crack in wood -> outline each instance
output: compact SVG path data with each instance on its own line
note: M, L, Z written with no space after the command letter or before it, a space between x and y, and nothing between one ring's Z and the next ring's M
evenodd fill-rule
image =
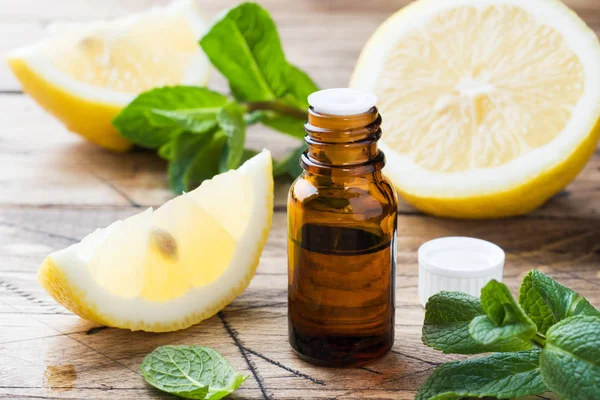
M368 372L369 372L373 374L380 375L386 375L382 372L376 371L374 369L368 368L364 366L360 367L357 368Z
M274 303L258 304L255 305L236 308L233 308L229 307L228 310L232 312L237 312L261 308L273 308L282 307L287 305L287 302L278 302Z
M71 389L78 390L89 390L112 391L114 390L119 391L140 391L147 392L147 388L128 388L111 386L103 384L100 384L101 387L77 386ZM42 386L0 386L0 389L40 389L45 388ZM52 389L58 389L67 388L67 387L56 386ZM56 397L40 397L45 399L50 398L54 399ZM27 396L27 398L39 398L34 396Z
M1 346L2 345L25 342L30 341L40 340L44 340L50 338L56 338L64 336L64 337L68 337L70 335L84 333L88 331L74 331L76 332L62 333L38 337L34 337L23 339L14 340L10 341L6 341L0 342ZM34 318L33 318L35 321L40 322L40 321ZM28 313L26 314L22 313L25 315L31 315ZM49 325L43 324L47 326Z
M398 392L398 389L382 389L381 386L396 381L427 372L435 368L436 367L431 367L423 370L415 371L398 377L394 377L390 379L385 380L374 385L364 388L353 389L345 392L332 398L332 400L342 399L349 394L359 392L369 392L375 389L378 391Z
M134 370L130 368L126 365L108 356L100 351L73 337L74 334L66 334L67 337L72 340L84 346L90 350L102 356L120 366L128 370L141 377L142 376L140 372L136 370Z
M38 299L31 294L24 291L20 289L16 286L3 280L0 280L0 286L21 297L40 306L45 307L49 309L49 311L61 311L61 309L56 306L56 304L46 302Z
M101 326L97 327L94 327L86 331L86 335L91 335L96 334L108 328L107 326Z
M281 363L266 356L247 347L244 347L244 351L245 350L280 368L281 368L293 374L298 377L306 379L314 383L319 385L326 386L325 382L321 380L315 378L311 376L294 369L286 366Z
M283 212L281 213L287 212L287 205L274 205L274 209L273 207L274 212Z
M238 348L247 365L254 377L258 385L263 396L263 400L271 400L271 397L267 391L266 387L262 379L259 374L255 364L250 358L247 353L239 338L236 330L232 328L226 320L223 312L221 311L217 314L221 321L228 334L234 342L234 343Z
M56 238L61 239L75 243L79 242L80 240L67 236L58 234L54 234L49 232L44 231L25 227L15 224L3 221L0 221L0 225L8 227L13 228L19 229L25 232L39 234L47 236L52 238Z
M392 349L391 351L392 353L400 355L407 358L422 362L430 365L437 366L441 365L443 363L429 361L421 359L421 358L409 355L406 354L397 350Z
M384 375L383 373L369 368L364 366L362 366L357 369L359 369L364 370L374 374L380 375Z
M142 206L134 200L125 192L112 183L102 177L89 168L87 168L89 173L112 190L119 195L129 203L129 205L135 208L141 208Z

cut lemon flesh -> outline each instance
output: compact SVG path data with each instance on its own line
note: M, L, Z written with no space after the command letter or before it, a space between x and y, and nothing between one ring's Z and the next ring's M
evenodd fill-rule
M112 21L106 21L63 27L40 42L12 52L8 55L9 65L25 91L30 95L44 108L60 120L71 130L104 147L114 150L125 150L131 146L111 125L112 120L122 108L142 92L158 86L182 84L199 85L206 84L210 67L207 59L198 44L198 39L207 26L200 17L191 0L183 0L162 8L154 8L139 14Z
M168 331L185 328L212 316L239 295L248 285L254 274L271 225L273 208L273 185L270 152L264 151L236 170L225 173L203 183L198 189L175 198L156 210L150 209L92 233L79 243L49 255L44 262L38 274L38 279L42 285L59 303L84 318L110 326L135 330ZM231 215L238 217L235 222Z
M558 0L533 0L525 2L517 0L420 0L398 12L381 26L366 45L354 72L350 86L374 91L379 99L378 107L383 117L383 146L388 162L385 172L408 201L424 211L443 216L476 218L510 216L528 212L540 205L572 180L585 164L595 149L599 133L597 125L600 112L600 47L597 36L570 10Z

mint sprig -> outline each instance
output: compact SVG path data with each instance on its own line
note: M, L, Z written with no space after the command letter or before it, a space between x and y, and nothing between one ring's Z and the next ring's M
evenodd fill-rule
M487 357L471 359L463 361L446 363L437 368L431 377L421 388L415 400L437 400L457 398L469 396L478 397L493 396L500 399L506 399L542 393L546 391L546 387L541 378L539 366L539 359L541 351L537 349L526 351L507 353L497 353Z
M509 338L486 344L475 340L469 333L469 327L470 323L480 317L486 317L480 299L464 293L454 292L441 292L431 297L427 304L424 325L422 331L422 340L424 344L435 349L442 351L446 354L477 354L491 352L507 352L532 349L532 343L518 338Z
M436 369L417 395L417 400L446 399L468 396L479 397L492 396L500 399L539 394L549 391L555 392L561 398L572 400L589 400L597 398L600 388L600 312L582 296L534 269L523 279L518 303L505 285L493 280L482 289L481 300L460 292L442 292L431 297L427 303L422 339L424 344L447 353L474 354L494 352L491 356L444 364Z
M532 270L524 279L520 289L519 302L523 308L537 324L540 333L545 334L549 327L562 320L571 316L580 315L587 315L600 317L600 311L593 306L583 297L574 291L562 285L546 275L536 270Z
M600 318L581 315L568 318L551 327L548 331L547 340L542 353L540 362L542 377L548 388L566 398L574 400L579 399L597 399L600 395Z
M190 399L211 400L218 400L228 395L237 389L248 377L237 373L225 358L209 347L197 346L161 346L145 357L140 367L143 376L148 383L156 388L179 397Z
M515 300L506 285L492 279L481 291L481 299L482 307L486 315L479 316L473 319L469 325L469 333L474 340L485 345L489 345L514 338L520 339L526 341L532 338L536 334L537 330L536 326Z
M247 125L261 123L278 131L301 140L304 135L303 126L308 106L307 95L319 89L308 75L288 62L285 57L279 36L274 22L265 9L254 3L243 3L224 13L200 39L199 43L213 65L228 80L231 91L230 95L221 94L205 88L186 86L177 86L158 88L141 94L135 99L114 119L113 124L122 136L140 146L157 150L160 157L169 162L169 181L172 189L176 194L188 190L219 173L239 167L245 158L252 150L245 148ZM290 175L294 177L299 174L298 161L286 157L274 166L278 175ZM299 153L294 150L293 157Z

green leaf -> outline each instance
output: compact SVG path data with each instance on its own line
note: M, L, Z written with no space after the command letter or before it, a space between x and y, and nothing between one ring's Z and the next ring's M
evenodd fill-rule
M261 121L264 124L278 131L288 135L299 139L303 139L306 134L304 127L305 120L301 120L293 117L276 113L270 113L264 117Z
M158 155L165 160L170 161L174 158L174 145L175 141L171 141L166 143L160 147L158 151Z
M244 163L256 155L260 153L259 152L251 149L244 149L242 157L242 164Z
M495 280L491 280L482 290L481 299L481 305L486 315L480 316L473 319L469 325L469 334L478 342L488 345L512 338L517 338L526 341L532 338L537 332L537 328L535 324L525 313L513 297L510 291L506 285Z
M299 161L302 154L307 148L306 144L302 144L301 146L294 150L283 159L275 162L273 168L273 175L276 177L282 176L288 174L290 177L295 178L299 176L303 171L300 165Z
M194 133L202 133L214 129L217 124L216 118L217 114L221 109L221 107L212 108L204 109L189 109L173 111L160 110L156 109L150 109L147 114L150 124L156 127L171 127L176 126L186 131Z
M213 139L213 133L206 133L202 135L198 135L185 132L176 137L173 143L171 151L171 161L168 168L169 182L174 193L179 194L190 189L187 182L186 175L191 165L197 159L198 155L204 152Z
M600 318L590 316L580 315L562 320L547 331L547 341L540 358L541 375L548 388L565 399L578 400L591 400L598 399L600 394Z
M425 319L422 331L422 340L425 345L447 353L466 354L475 354L489 352L505 352L530 349L533 344L516 338L512 338L488 345L481 344L473 339L469 333L469 324L474 318L484 315L484 311L478 298L460 292L442 292L430 297L427 303Z
M200 44L214 66L228 79L232 93L240 101L272 101L283 97L292 104L299 106L304 110L306 102L305 94L313 91L317 87L306 74L289 64L285 58L275 24L266 10L255 3L243 3L231 9L219 20L211 28L200 40Z
M244 119L244 110L238 103L231 103L223 107L217 116L217 120L221 129L227 138L226 149L221 160L220 172L224 172L229 170L238 168L241 164L244 151L244 147L246 132L246 125Z
M266 115L265 111L260 110L256 110L251 112L244 114L244 120L247 126L249 126L257 123L262 121L265 117Z
M174 86L154 89L141 94L119 113L113 121L114 125L123 137L141 146L149 148L159 148L172 140L184 130L206 132L206 128L199 129L205 124L206 119L213 119L217 109L227 104L227 97L204 88L185 86Z
M572 316L581 315L600 316L600 311L590 304L588 300L581 296L576 292L560 284L548 276L537 270L532 270L524 279L520 289L519 302L525 311L536 324L540 333L544 334L551 326L560 321Z
M547 389L540 376L539 363L540 349L511 353L498 353L487 357L471 359L443 364L435 370L428 380L420 389L415 400L439 400L456 399L467 396L480 397L491 396L501 399L505 399L544 393Z
M284 97L290 104L302 110L306 110L309 106L308 101L308 96L312 93L319 90L319 89L309 76L303 71L294 66L290 65L287 75L288 87L288 92Z
M209 143L205 145L197 152L195 157L184 175L184 182L187 190L191 190L199 185L205 180L210 179L220 173L220 161L225 150L226 142L227 138L223 131L217 131L214 135Z
M218 400L235 391L248 377L237 373L225 358L211 348L200 346L161 346L145 357L140 367L143 376L148 383L158 389L182 398Z

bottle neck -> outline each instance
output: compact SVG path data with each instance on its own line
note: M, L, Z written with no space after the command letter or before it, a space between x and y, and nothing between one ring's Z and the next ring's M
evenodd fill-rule
M305 139L308 149L301 158L301 165L306 171L319 174L334 175L332 174L359 175L368 174L381 170L385 163L383 152L378 150L377 142L381 136L381 117L375 107L365 113L351 116L341 116L317 113L311 106L308 113L308 121L305 125L306 134Z

